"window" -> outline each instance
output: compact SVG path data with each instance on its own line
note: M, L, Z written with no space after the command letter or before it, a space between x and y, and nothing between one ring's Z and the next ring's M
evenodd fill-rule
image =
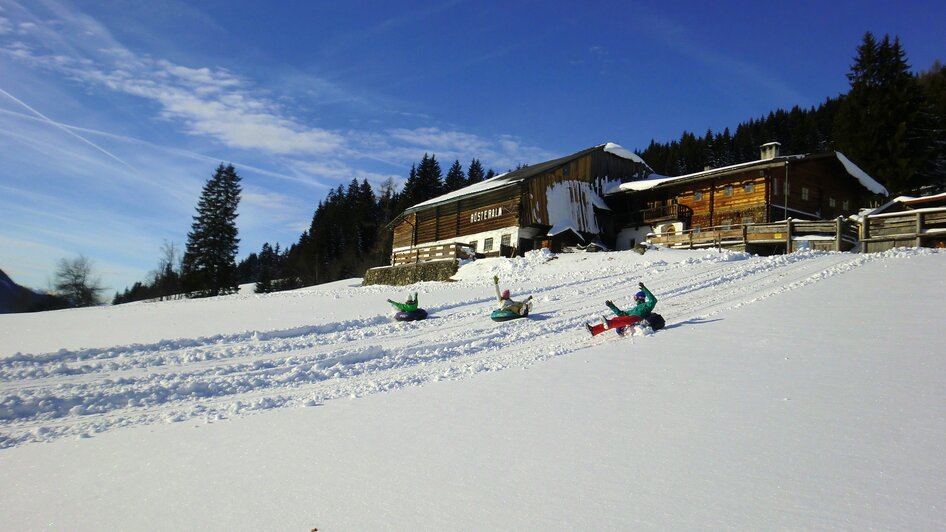
M700 233L701 231L701 225L697 224L698 225L694 225L692 229L694 233Z
M472 241L468 244L474 253L477 251L477 241Z
M754 184L753 182L749 182L744 185L744 192L749 193L750 193L754 192Z
M740 222L744 225L746 225L754 223L754 218L752 217L743 217Z
M849 200L844 200L842 203L842 209L845 211L849 211L850 204Z
M733 194L733 187L732 185L728 185L724 187L724 196L732 196Z
M487 238L485 239L484 240L484 249L483 247L484 252L487 252L492 251L493 247L493 238Z
M831 197L829 197L829 206L833 208L836 207L836 202L835 198Z
M732 221L732 219L723 219L721 223L721 229L723 230L727 230L731 229Z
M511 242L511 235L509 234L503 234L501 238L501 246L510 246Z
M702 192L700 191L695 191L694 194L694 201L701 201L702 199Z
M803 187L802 186L801 191L802 200L808 200L809 198L809 190L807 187Z

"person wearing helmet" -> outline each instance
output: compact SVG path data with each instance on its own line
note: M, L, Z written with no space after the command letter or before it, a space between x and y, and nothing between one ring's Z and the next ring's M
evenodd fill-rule
M529 303L532 298L531 294L525 301L516 301L511 298L510 290L506 289L500 291L499 284L499 280L498 276L494 276L494 285L498 302L498 308L502 310L507 310L524 316L528 314L529 308Z
M657 299L645 286L642 282L638 284L640 289L634 296L635 307L624 310L619 309L610 299L604 302L616 316L637 316L645 320L649 317L657 303Z

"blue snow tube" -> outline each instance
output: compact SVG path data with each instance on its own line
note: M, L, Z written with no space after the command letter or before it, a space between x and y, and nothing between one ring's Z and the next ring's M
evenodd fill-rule
M395 314L395 319L398 321L416 321L426 319L428 315L425 309L418 309L413 311L400 311Z
M528 317L528 307L526 307L525 314L521 314L514 312L510 310L500 309L495 310L491 312L490 317L493 321L501 322L521 318Z

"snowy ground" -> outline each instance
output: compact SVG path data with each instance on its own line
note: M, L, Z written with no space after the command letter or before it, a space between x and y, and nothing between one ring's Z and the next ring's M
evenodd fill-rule
M0 528L13 530L198 529L235 530L652 529L868 529L930 530L946 528L946 351L941 340L946 253L923 249L864 255L810 252L766 258L712 251L621 252L481 260L463 267L453 283L422 283L408 288L360 287L356 280L286 293L0 316ZM656 293L668 328L655 334L589 337L582 324L603 313L605 298L626 306L641 279ZM491 278L496 273L515 295L533 293L537 301L530 319L497 324L486 318L493 305ZM396 323L384 299L416 291L432 318L422 323Z

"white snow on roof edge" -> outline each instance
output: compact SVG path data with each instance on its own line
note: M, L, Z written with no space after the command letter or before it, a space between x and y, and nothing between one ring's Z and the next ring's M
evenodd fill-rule
M681 179L687 176L680 176L670 177L654 173L642 180L626 182L606 191L605 194L608 195L622 191L639 191L648 190L662 183Z
M604 151L626 159L646 165L647 164L641 157L621 146L613 142L609 142L604 145Z
M851 161L841 152L835 151L835 154L850 175L854 177L866 188L873 193L885 195L889 194L885 187L875 180Z

